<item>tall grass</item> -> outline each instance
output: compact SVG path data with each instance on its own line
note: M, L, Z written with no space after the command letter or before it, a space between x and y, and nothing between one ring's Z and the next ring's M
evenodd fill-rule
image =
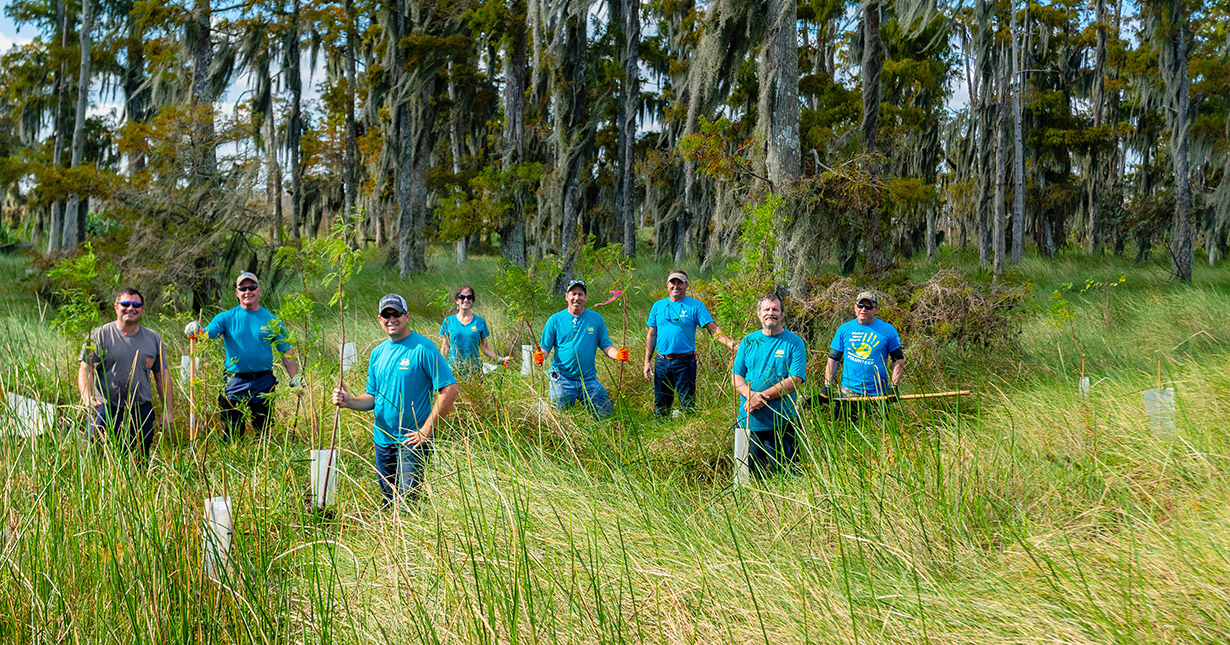
M833 422L819 407L805 411L797 472L730 488L731 393L724 348L702 339L701 412L689 418L661 421L647 416L652 393L634 365L620 393L611 374L599 373L620 403L610 421L540 408L544 384L505 371L464 387L457 411L437 436L425 499L413 515L381 512L371 462L370 415L345 413L341 435L341 488L332 517L311 512L308 491L308 402L282 398L275 429L228 445L206 432L194 447L186 441L186 393L177 392L178 424L144 464L109 444L83 441L74 383L76 348L45 329L29 299L15 292L0 309L4 387L63 405L62 432L22 440L9 416L0 421L0 526L0 637L13 642L734 642L1224 642L1230 634L1230 522L1226 468L1230 381L1225 369L1230 326L1221 303L1230 272L1203 270L1193 287L1164 284L1141 269L1112 300L1108 325L1101 296L1069 297L1078 318L1057 328L1047 318L1046 288L1064 278L1048 264L1030 261L1018 276L1036 281L1035 304L1016 346L987 354L947 349L934 359L944 372L910 374L916 382L973 386L975 397L935 405L903 404L881 419L851 427ZM431 290L452 286L464 276L451 268L404 284L372 268L355 278L348 332L359 335L360 365L346 377L352 388L363 384L366 355L383 334L364 307L389 290L406 294L415 310L413 328L434 338L442 312L431 308ZM232 497L236 529L230 571L213 581L202 573L203 499L223 493ZM466 268L499 351L523 341L520 330L507 328L492 293L493 262L482 258ZM1140 391L1155 386L1159 354L1165 381L1179 389L1175 436L1155 436L1144 417ZM335 328L301 346L316 378L318 413L336 354ZM651 288L629 303L638 314L626 332L608 315L613 334L638 355ZM221 349L206 346L201 415L211 423ZM183 350L176 327L151 319L173 355ZM1076 391L1080 352L1095 383L1088 400ZM1123 271L1107 264L1079 264L1069 280ZM641 275L665 274L663 266L640 265ZM813 353L811 388L824 364ZM22 265L6 260L0 269L15 275Z

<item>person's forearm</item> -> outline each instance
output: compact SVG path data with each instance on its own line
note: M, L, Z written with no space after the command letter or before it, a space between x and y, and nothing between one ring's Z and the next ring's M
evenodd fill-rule
M768 400L783 398L795 391L799 382L798 377L787 377L787 378L773 385L761 393Z
M644 360L647 365L652 359L656 344L656 331L654 328L650 328L646 335L645 352Z
M374 409L374 396L370 394L361 394L363 395L351 396L341 407L357 411L369 411Z
M737 393L745 398L745 399L750 398L752 391L750 386L742 376L736 375L732 375L732 384L736 392Z
M480 343L480 350L486 355L494 360L499 361L502 357L497 356L494 350L490 346L485 337Z
M617 353L618 355L618 348L613 345L607 347L602 350L605 355L614 360L618 360Z
M77 379L79 391L84 402L88 405L92 404L93 394L93 368L87 362L80 362Z
M837 361L830 357L828 358L825 370L824 381L824 385L831 385L833 379L838 365Z
M892 385L897 386L904 376L904 359L899 359L892 365Z
M455 400L459 392L459 386L454 384L443 388L436 400L432 410L423 426L430 428L434 431L434 429L441 419L447 416L452 412Z
M288 375L292 379L298 374L298 363L293 348L282 354L281 361Z
M705 327L713 336L716 341L733 348L734 346L734 340L725 334L715 322L711 322Z

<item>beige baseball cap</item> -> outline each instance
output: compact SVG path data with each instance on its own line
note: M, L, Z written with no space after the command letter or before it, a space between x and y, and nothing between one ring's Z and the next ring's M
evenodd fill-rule
M688 282L688 278L685 272L679 271L672 271L668 276L668 282L674 280L679 280L687 285Z
M239 274L236 279L235 284L236 287L241 286L245 280L250 280L259 287L259 281L257 277L254 273L245 271Z

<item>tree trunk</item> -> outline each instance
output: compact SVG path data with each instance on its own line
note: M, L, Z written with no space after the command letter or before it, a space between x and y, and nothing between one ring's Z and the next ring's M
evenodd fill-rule
M880 34L881 8L880 0L866 0L863 13L863 53L860 73L862 84L862 120L860 128L864 145L868 153L874 155L877 151L879 111L882 93L881 78L883 63L883 47ZM886 269L890 263L885 244L886 238L883 229L883 211L873 205L864 236L865 246L865 271L871 273ZM868 171L874 178L880 174L879 164L873 158Z
M1012 99L1013 117L1013 148L1014 198L1012 224L1011 262L1014 267L1021 262L1023 255L1023 242L1026 225L1025 220L1024 198L1027 187L1024 175L1023 131L1021 111L1023 84L1022 72L1020 68L1021 53L1019 50L1015 7L1011 14L1013 85ZM1026 12L1029 4L1026 2Z
M1168 10L1175 31L1163 46L1174 53L1170 61L1163 55L1161 65L1173 114L1170 144L1175 186L1175 209L1171 240L1172 278L1190 283L1192 279L1193 254L1190 219L1191 203L1191 190L1189 172L1188 145L1189 79L1187 65L1188 18L1181 0L1170 0Z
M461 172L462 138L463 138L461 112L462 107L459 103L456 85L454 78L454 65L450 60L447 88L447 94L450 102L449 123L449 144L452 161L452 173L457 178ZM455 259L458 264L464 264L468 259L467 237L464 233L455 241Z
M345 0L344 5L346 32L345 56L346 76L345 136L343 157L344 207L344 217L354 221L354 233L351 244L356 247L366 228L357 211L357 126L355 110L357 80L356 61L356 42L358 38L356 33L353 0Z
M995 194L993 236L992 243L994 260L993 265L994 274L998 276L1003 274L1007 268L1006 247L1006 201L1005 194L1006 172L1006 144L1005 140L1007 108L1007 61L1001 57L998 81L999 89L996 110L995 129Z
M624 33L622 94L620 105L620 154L619 170L620 174L618 203L623 226L623 247L626 257L636 256L636 234L639 228L638 208L635 202L635 148L640 100L639 67L638 47L640 39L640 0L613 0L623 5Z
M77 90L77 98L72 145L70 167L76 169L82 165L83 159L86 117L90 87L90 66L91 34L93 22L93 3L89 0L82 0L82 16L79 34L80 52L79 80ZM80 243L85 219L80 207L81 201L79 194L75 192L70 195L64 219L62 249L73 249Z
M282 203L282 171L277 156L275 116L271 99L265 114L265 124L264 145L267 167L267 180L266 185L267 199L274 217L274 238L276 243L282 245L284 238L284 223Z
M1101 182L1104 178L1102 153L1095 149L1090 152L1089 167L1086 178L1089 207L1086 236L1087 248L1090 253L1100 252L1104 235L1102 217ZM1097 23L1094 59L1093 85L1091 96L1093 111L1093 126L1099 129L1103 124L1105 96L1105 69L1107 38L1107 19L1106 0L1097 0L1095 19Z
M125 3L122 10L125 17L127 31L125 45L125 63L123 75L123 83L125 98L125 118L130 123L142 123L146 122L149 91L144 86L146 79L143 34L138 27L138 20L131 15L134 3L130 1ZM145 151L141 150L130 154L127 165L127 170L130 176L139 172L145 167L146 161Z
M197 110L197 139L203 147L194 161L197 165L192 172L193 186L200 187L211 184L216 176L217 167L214 134L215 128L214 124L213 91L210 80L210 69L213 57L211 11L210 0L194 0L193 10L188 29L189 39L193 53L191 101ZM197 195L198 204L207 198L203 192Z
M765 158L766 174L775 192L797 179L800 173L801 155L799 135L800 105L798 95L798 54L797 3L793 0L769 0L768 9L770 20L759 62L760 89L758 111L758 128L765 141ZM879 67L882 63L877 52L871 64L875 71L873 80L874 90L868 91L868 83L864 82L864 139L870 150L874 151L879 102ZM865 32L878 43L878 2L875 7L874 33L869 29ZM865 71L870 61L865 53L863 61ZM869 109L867 97L870 93L872 102Z
M505 63L504 111L505 117L503 165L505 172L510 172L524 160L524 130L526 79L528 48L525 20L525 2L519 1L514 4L512 34L506 46ZM510 262L523 268L527 266L524 229L524 205L526 197L525 191L516 187L509 211L505 215L500 230L500 248L502 256Z
M426 80L418 91L411 95L409 105L404 107L405 117L402 121L400 129L403 145L398 176L400 215L398 233L399 238L398 257L399 274L404 278L414 273L426 270L426 245L428 233L427 221L428 173L430 167L431 155L436 139L434 127L436 79L433 75Z
M300 24L301 0L293 0L291 4L290 27L286 49L285 69L287 86L291 94L290 113L287 124L287 148L290 156L291 190L291 231L293 239L299 239L301 235L301 226L307 225L307 234L312 237L316 237L320 218L311 218L315 221L305 221L302 179L302 81L300 55Z
M978 32L973 39L976 50L976 66L979 88L975 111L979 131L977 156L978 174L976 203L979 262L981 266L990 266L990 247L992 235L990 217L992 185L991 178L993 162L993 110L992 106L993 78L991 18L991 10L986 0L977 0L976 9Z
M53 166L58 169L62 167L63 136L66 125L65 104L67 100L68 85L67 80L67 58L62 56L55 80L56 103L54 119ZM52 204L47 231L48 243L47 247L48 253L54 253L60 250L62 239L63 221L65 205L63 200L58 199ZM60 43L61 51L67 51L68 45L67 11L65 5L65 0L57 0L57 28L60 33Z

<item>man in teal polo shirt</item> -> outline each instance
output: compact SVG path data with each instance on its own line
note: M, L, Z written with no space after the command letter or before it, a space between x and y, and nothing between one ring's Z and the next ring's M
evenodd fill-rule
M668 274L667 287L668 297L655 301L647 320L646 346L643 373L646 379L654 382L655 414L663 417L670 409L677 393L681 410L693 410L697 376L696 333L698 328L705 328L719 341L732 350L737 348L736 342L722 332L703 302L687 296L688 276L684 271L676 270ZM651 363L655 350L658 357Z
M436 346L424 336L409 329L406 302L399 294L388 294L379 301L379 321L389 338L374 349L369 359L366 393L351 397L344 383L334 390L332 402L338 407L361 411L374 410L373 433L378 481L386 506L400 500L402 510L408 510L407 504L418 498L432 439L441 419L451 412L459 387L447 362Z
M626 348L615 348L609 337L607 327L601 315L584 307L587 301L587 289L583 280L572 280L565 291L566 308L550 317L544 326L540 346L543 353L554 351L549 375L549 398L559 409L566 409L579 400L599 417L610 416L615 406L596 376L595 354L600 351L613 360L627 361L629 353Z
M260 305L261 290L257 276L249 272L241 272L236 280L236 295L240 304L215 316L203 329L197 321L189 322L184 331L189 338L197 337L203 332L207 338L223 337L225 353L224 369L229 375L224 391L219 397L222 418L227 429L226 439L241 437L244 427L244 407L250 412L254 429L261 433L267 429L272 413L270 398L277 383L272 371L274 348L281 354L281 361L289 377L292 389L302 386L292 348L287 341L281 321Z
M740 398L738 426L748 430L750 435L748 462L754 472L764 473L783 468L793 460L796 448L795 435L798 418L794 391L805 381L807 360L805 344L800 337L784 328L784 313L782 299L774 293L762 297L757 306L757 315L763 329L746 336L739 345L732 371L732 383Z

